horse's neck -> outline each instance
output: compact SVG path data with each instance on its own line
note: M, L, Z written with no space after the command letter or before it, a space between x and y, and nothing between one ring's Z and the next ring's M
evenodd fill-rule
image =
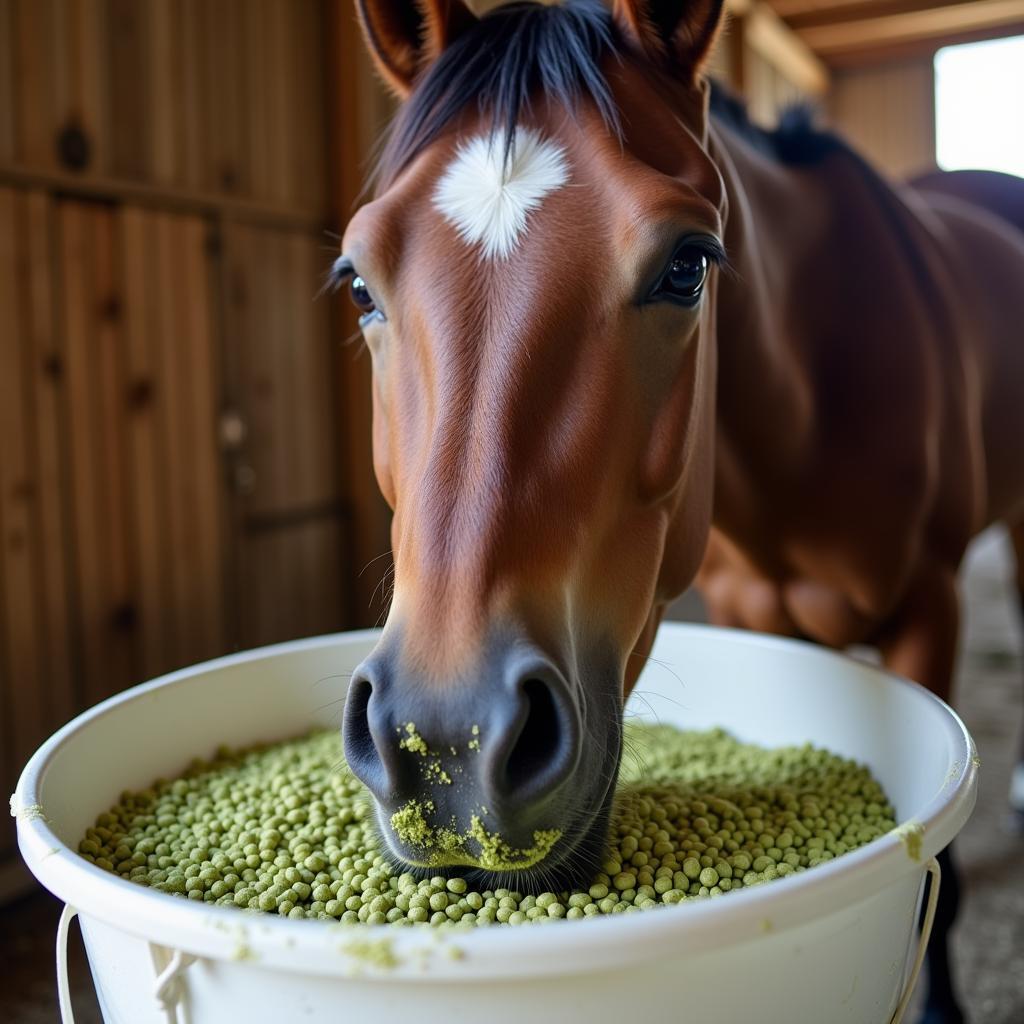
M807 257L821 234L819 212L825 196L816 196L805 174L799 177L757 153L731 133L712 126L711 151L724 178L728 199L726 243L730 264L719 276L716 308L718 360L716 471L716 516L755 512L757 485L781 484L804 463L813 437L814 391L806 352L791 326L793 303L799 300L797 275L805 270Z

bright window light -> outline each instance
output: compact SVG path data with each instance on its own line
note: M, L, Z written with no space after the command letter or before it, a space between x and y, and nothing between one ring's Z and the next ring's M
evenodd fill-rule
M938 51L935 58L936 100L936 161L943 170L986 169L1024 176L1024 113L1021 108L1024 95L1024 35L1010 38L948 47Z

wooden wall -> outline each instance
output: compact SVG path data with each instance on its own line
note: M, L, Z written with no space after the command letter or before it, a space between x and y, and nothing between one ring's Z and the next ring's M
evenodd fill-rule
M350 524L342 439L344 386L336 304L315 298L336 244L324 229L337 224L328 37L337 4L305 0L0 0L0 779L9 793L26 758L42 739L79 710L137 681L232 650L349 625ZM11 822L0 830L0 861L12 851Z
M728 19L720 35L710 65L710 73L724 82L745 99L751 119L765 127L773 127L784 109L796 102L817 102L823 100L829 87L829 71L784 25L769 6L756 0L728 0Z
M381 582L391 568L390 511L377 486L372 463L372 436L371 361L359 334L357 313L344 289L335 302L344 337L351 340L341 360L346 425L342 440L348 502L352 567L350 612L353 625L372 626L381 623L387 607ZM339 223L343 226L365 198L364 188L373 150L396 106L372 67L350 0L337 0L332 6L330 37L332 54L329 89L332 102L329 117L334 127L333 183L339 206Z
M319 216L326 203L327 171L325 158L322 7L313 0L0 0L0 162L40 170L75 170L89 177L171 186L196 194L243 197Z
M898 180L935 168L935 85L933 59L930 54L908 60L837 71L833 77L830 105L832 121L845 137L882 171Z

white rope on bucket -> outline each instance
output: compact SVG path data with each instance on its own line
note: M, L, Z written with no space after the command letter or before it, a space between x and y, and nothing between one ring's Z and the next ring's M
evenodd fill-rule
M901 1024L914 992L923 962L933 925L941 879L941 870L934 856L925 866L926 871L931 877L927 904L923 921L921 926L916 955L903 994L892 1018L891 1024Z
M154 986L154 996L161 1005L169 1024L189 1024L187 1003L184 999L184 988L181 975L197 958L180 950L175 950L167 966L157 974ZM155 952L155 948L151 945L151 952Z

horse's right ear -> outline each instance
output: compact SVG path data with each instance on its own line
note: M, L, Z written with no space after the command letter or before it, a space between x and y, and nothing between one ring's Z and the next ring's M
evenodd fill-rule
M419 73L437 58L452 41L477 19L462 0L356 0L357 11L367 45L378 69L391 89L401 98L408 96Z
M682 67L696 78L709 54L723 18L724 0L613 0L612 7L614 17L622 32L652 60L669 63Z

